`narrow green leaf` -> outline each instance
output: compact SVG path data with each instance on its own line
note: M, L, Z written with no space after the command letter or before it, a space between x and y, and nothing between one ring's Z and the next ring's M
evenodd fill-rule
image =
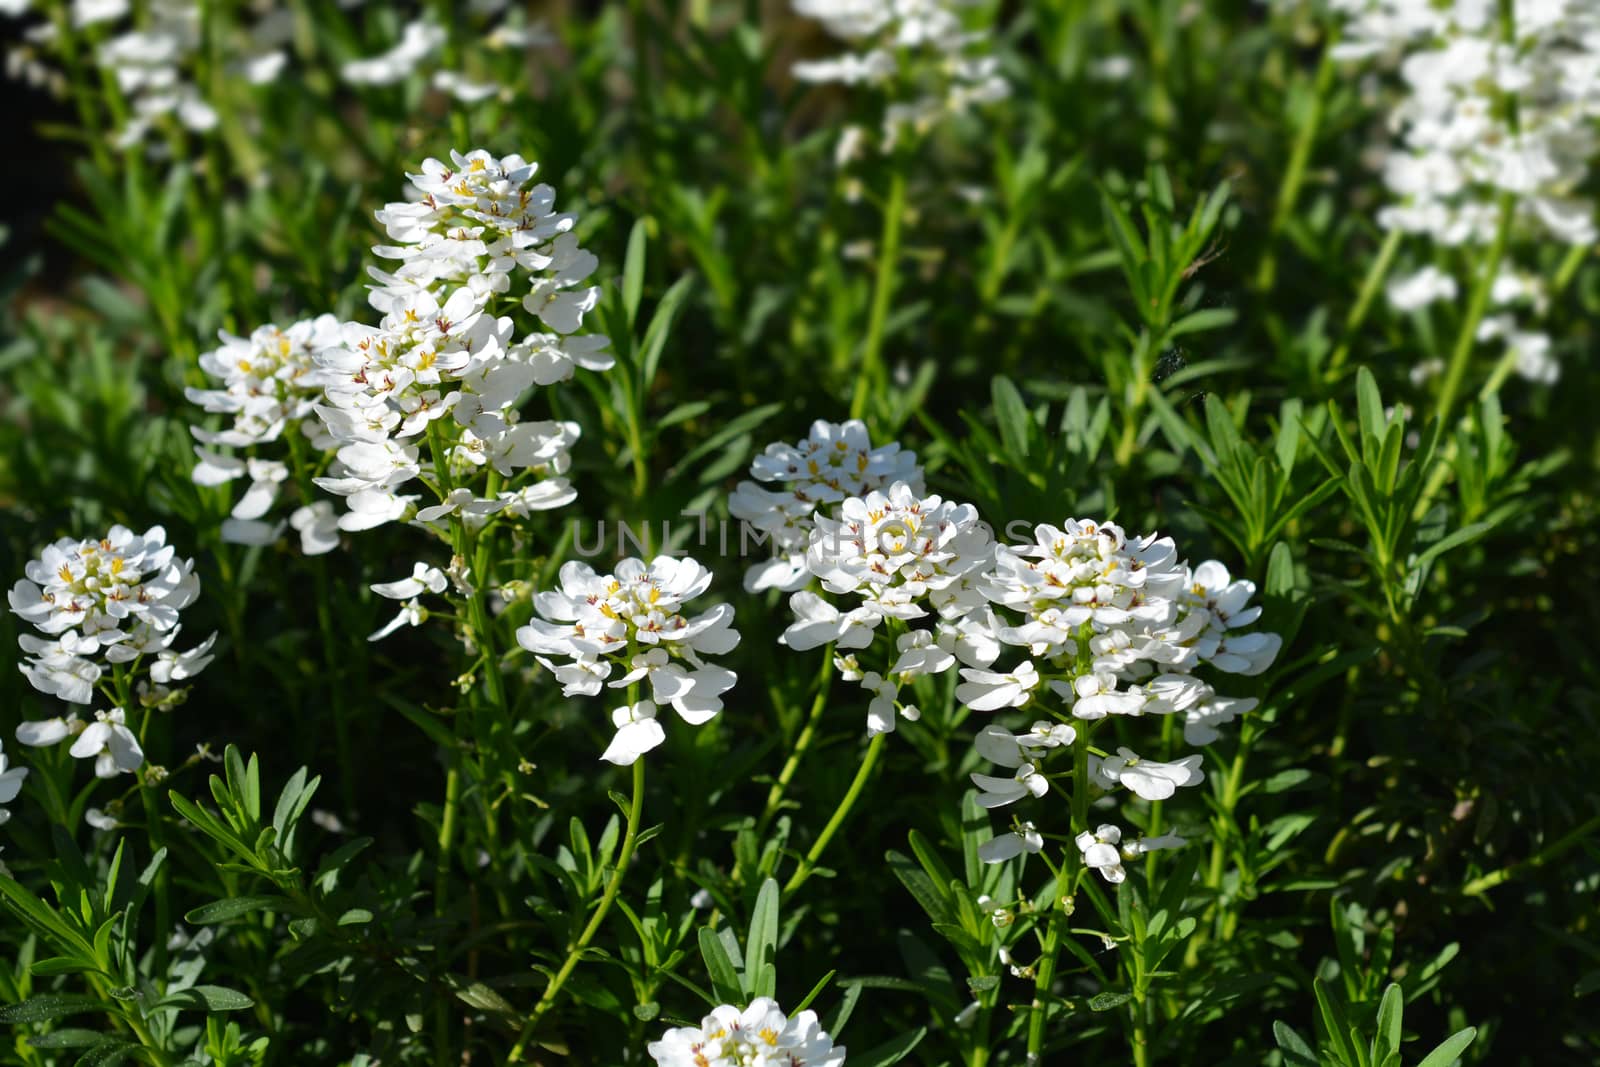
M48 994L34 997L17 1004L0 1007L0 1024L22 1024L42 1022L71 1015L93 1012L112 1012L117 1010L94 996L70 994Z
M850 1060L851 1067L888 1067L901 1061L914 1050L926 1035L926 1028L919 1028L908 1033L895 1038L861 1054L852 1054Z
M293 911L292 905L288 898L274 895L260 895L224 899L194 908L185 914L185 921L198 925L220 923L258 910Z
M743 993L740 976L717 933L709 928L703 927L698 932L699 947L716 996L723 1003L738 1003L742 1001Z
M779 886L775 880L768 878L762 883L752 914L751 922L745 945L745 988L754 996L776 996L775 966L779 928Z
M1459 1057L1461 1053L1473 1043L1477 1030L1471 1026L1456 1033L1448 1038L1428 1054L1423 1060L1418 1063L1416 1067L1450 1067Z

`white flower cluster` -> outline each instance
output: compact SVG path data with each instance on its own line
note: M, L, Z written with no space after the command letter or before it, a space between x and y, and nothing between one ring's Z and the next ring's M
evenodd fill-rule
M1036 721L1020 735L999 724L987 725L974 742L978 756L1012 772L1011 776L972 774L983 807L996 808L1049 791L1045 763L1087 741L1080 730L1110 716L1183 715L1185 740L1204 745L1220 737L1217 729L1255 706L1255 700L1223 698L1193 672L1204 664L1227 673L1258 675L1270 665L1282 645L1277 634L1241 631L1258 619L1262 610L1249 604L1254 583L1233 580L1220 562L1207 562L1194 569L1179 561L1171 538L1130 538L1115 524L1069 520L1063 526L1039 525L1032 544L997 546L993 566L976 584L989 607L992 639L1000 645L1024 648L1028 658L1004 674L981 668L964 668L956 698L973 710L990 711L1025 706L1046 689L1064 702L1070 714ZM1087 755L1087 783L1107 792L1122 788L1145 800L1163 800L1204 780L1198 753L1170 762L1145 759L1129 748L1118 747L1115 754ZM1087 861L1113 883L1123 878L1116 848L1121 833L1112 825L1078 839ZM1042 848L1042 838L1030 823L983 846L983 859L993 863ZM1174 838L1128 843L1122 856L1180 843Z
M421 476L437 488L454 487L440 506L417 515L427 523L458 511L477 522L502 509L520 515L569 503L576 496L563 476L579 429L573 422L521 421L517 410L526 391L569 379L577 366L601 371L613 366L603 335L574 336L599 297L597 288L582 284L599 264L571 235L576 216L554 211L555 190L544 184L528 186L537 168L516 155L499 159L479 149L445 163L430 158L411 179L415 200L390 204L376 214L393 244L374 247L375 255L400 261L393 273L375 270L370 304L383 315L377 326L344 323L341 342L316 353L326 401L315 406L338 448L333 465L316 484L346 499L349 511L337 520L341 530L361 530L411 516L418 497L402 490ZM518 336L512 316L495 314L495 305L510 298L514 275L522 280L521 307L551 330ZM418 442L437 420L443 447L425 459ZM481 496L460 484L488 472L496 491Z
M37 690L71 703L89 705L100 687L107 670L129 674L145 669L149 680L141 680L139 698L146 707L170 706L182 698L169 687L196 675L210 663L215 634L185 653L170 649L180 630L179 613L196 598L200 585L191 560L178 560L159 525L139 536L119 524L101 540L62 539L46 547L40 558L29 562L8 596L11 610L49 639L22 634L18 642L26 656L19 668ZM74 736L73 756L96 759L96 773L102 777L137 769L144 760L136 738L125 726L123 707L97 713L97 722L85 725L76 716L23 724L17 738L29 745L51 744Z
M923 475L914 454L892 443L874 449L864 423L857 419L838 424L817 419L806 438L794 444L775 442L752 461L750 473L757 481L741 481L729 498L729 513L771 539L773 559L750 567L743 582L747 591L757 592L771 587L790 593L804 586L811 577L804 560L814 524L812 516L820 510L837 518L838 507L845 499L888 488L894 482L904 482L913 494L923 493ZM770 489L756 482L778 485Z
M1010 85L999 72L997 59L980 51L993 35L991 29L968 31L962 10L984 7L986 0L792 0L796 13L820 21L829 33L862 49L824 60L796 63L793 72L800 81L876 86L896 94L886 108L883 121L883 149L890 152L907 130L924 133L946 115L963 113L971 107L1004 99L1010 95ZM853 127L841 142L839 153L842 162L853 156L862 134Z
M1379 213L1379 223L1390 230L1426 235L1442 246L1486 245L1495 238L1502 197L1512 198L1518 223L1531 232L1573 245L1592 245L1598 235L1593 199L1583 193L1597 145L1595 123L1600 116L1600 9L1586 0L1463 0L1445 5L1423 0L1332 0L1333 9L1346 17L1345 31L1333 54L1346 60L1376 57L1396 61L1405 93L1388 120L1399 141L1383 153L1383 175L1394 201ZM1518 328L1510 308L1519 303L1539 304L1538 284L1528 285L1510 268L1494 283L1493 302L1509 310L1486 323L1479 339L1503 338L1521 375L1547 383L1559 376L1547 336ZM1391 284L1390 301L1405 312L1455 297L1455 280L1430 266Z
M218 112L197 86L194 69L201 51L201 5L195 0L149 0L136 6L129 0L72 0L68 30L75 35L87 31L101 39L89 54L95 64L113 79L129 104L127 121L113 136L114 147L130 148L143 142L156 124L169 115L189 131L206 134L218 125ZM241 5L242 11L230 21L237 31L222 40L230 77L259 86L276 80L286 65L295 22L292 8L269 4ZM31 82L66 90L63 83L39 57L39 51L56 52L61 44L55 22L42 22L23 32L24 44L8 54L8 69ZM7 4L6 14L21 15L28 4ZM107 35L103 27L123 22L117 31Z
M646 1050L659 1067L843 1067L846 1048L834 1045L829 1034L821 1028L816 1013L807 1009L789 1019L770 998L758 997L742 1010L732 1005L719 1005L696 1027L680 1027L667 1031L660 1040L649 1044Z
M705 592L713 574L692 559L658 556L647 565L635 557L619 561L613 574L599 575L585 563L573 561L561 567L559 589L539 592L533 600L538 617L516 631L517 641L562 683L564 696L597 695L603 687L621 688L648 681L650 697L613 711L614 738L600 758L621 765L630 764L665 740L655 713L668 704L689 725L702 725L723 709L721 695L735 685L736 673L702 660L701 655L722 655L736 648L741 635L732 628L734 607L722 603L690 619L681 613L685 603ZM625 673L611 680L615 666ZM570 662L558 663L548 657L560 657Z
M371 56L346 61L339 69L339 77L347 84L360 87L380 87L398 84L419 73L426 73L444 50L450 34L432 18L422 17L404 24L399 38L391 48ZM520 10L511 7L509 0L467 0L454 15L472 28L469 36L493 50L526 49L550 43L553 39L540 24L528 24ZM428 84L468 105L509 92L495 81L474 80L461 71L434 69ZM504 12L504 17L492 26L487 23Z
M993 662L985 651L992 642L973 630L969 619L981 602L972 580L992 559L993 537L972 506L918 495L906 482L895 482L886 492L876 491L841 502L838 519L816 512L805 558L806 568L828 593L857 597L857 604L844 610L812 590L797 591L789 601L796 619L779 640L799 652L831 642L841 649L867 649L887 620L894 635L894 659L883 672L863 670L854 653L838 659L845 679L859 682L873 697L868 710L868 734L875 735L896 729L896 713L913 721L921 715L916 707L899 701L899 688L916 676L943 673L959 659L968 663ZM937 617L933 629L911 628L910 623L929 617L931 611Z
M314 411L325 377L316 367L314 357L319 350L340 343L341 325L333 315L324 315L280 329L270 324L258 328L246 338L220 333L221 346L200 356L200 368L222 385L216 389L186 389L186 398L208 412L232 416L231 426L215 431L192 426L198 460L191 477L198 485L217 486L247 477L250 485L221 527L222 540L242 544L270 544L282 534L284 524L265 519L291 472L285 462L255 455L256 448L278 442L286 432L304 438L319 456L334 445ZM338 545L337 523L330 502L320 501L300 505L288 520L300 534L303 551L309 555L327 553ZM249 450L246 456L235 455L233 449Z

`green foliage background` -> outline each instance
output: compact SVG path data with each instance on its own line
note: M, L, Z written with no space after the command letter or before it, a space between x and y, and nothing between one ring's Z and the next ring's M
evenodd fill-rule
M462 834L438 850L445 771L458 749L460 647L444 624L365 643L389 611L366 587L408 571L421 542L404 527L357 535L326 559L221 544L225 495L192 485L189 386L214 333L361 307L374 210L424 157L476 146L537 160L603 265L602 317L623 365L559 395L558 412L581 423L574 507L550 514L522 579L542 583L570 550L572 523L661 523L723 502L757 450L852 413L920 453L934 491L976 503L992 524L1096 516L1171 535L1192 562L1215 557L1256 582L1286 651L1254 688L1263 707L1207 754L1207 793L1171 810L1196 866L1171 907L1196 921L1174 945L1147 1003L1152 1060L1176 1064L1388 1063L1340 1035L1342 1014L1366 1039L1401 1025L1384 987L1403 989L1407 1063L1467 1024L1479 1029L1464 1063L1583 1067L1598 1057L1594 763L1597 757L1595 345L1600 269L1557 248L1524 250L1559 285L1548 321L1564 376L1555 388L1491 381L1495 354L1476 350L1452 410L1407 371L1452 349L1466 302L1405 316L1362 296L1384 239L1372 220L1385 192L1359 159L1383 116L1352 75L1321 60L1330 25L1310 7L1159 0L1035 0L1001 5L999 52L1015 98L940 127L924 144L838 170L831 158L841 122L877 120L871 96L795 84L789 62L832 47L778 4L538 4L558 42L525 57L482 50L470 18L449 18L462 62L518 87L510 99L461 106L412 83L355 94L331 76L338 61L392 42L405 12L306 1L292 74L264 87L233 86L216 136L171 135L177 164L111 151L97 83L61 115L33 96L58 181L15 209L49 221L8 244L0 399L0 574L13 576L51 538L160 522L205 581L186 628L222 631L220 657L146 747L171 773L153 804L118 780L61 800L73 820L55 828L29 785L4 832L9 881L0 1001L88 995L73 1013L15 1014L6 1063L90 1062L44 1035L112 1027L91 1006L192 965L204 976L164 1040L175 1063L200 1040L219 1063L501 1062L614 855L625 774L595 760L610 730L597 702L565 701L525 654L509 656L522 800L466 782ZM533 1062L634 1063L667 1021L703 1013L690 987L736 987L700 927L747 933L766 878L786 879L854 774L862 745L859 691L821 679L827 711L807 762L776 809L766 801L817 693L820 658L779 648L785 602L739 591L743 560L702 556L739 612L738 684L723 715L651 755L643 840L616 910L531 1047ZM775 990L788 1007L833 971L817 1002L862 1062L893 1062L897 1042L926 1029L906 1063L1018 1063L1030 985L1002 975L980 924L959 937L982 821L963 802L971 730L943 687L924 682L924 721L895 735L869 793L803 893L784 897ZM95 926L140 900L152 815L164 824L173 913L215 940L171 951L148 901L139 926L117 922L117 973L53 969L50 922ZM1067 975L1044 1062L1127 1057L1129 1011L1080 969ZM0 726L59 712L10 671L0 675ZM893 288L874 341L886 202L903 182ZM214 795L197 744L242 749ZM1402 242L1393 270L1472 255ZM954 1023L975 993L998 999L984 1034ZM315 798L273 805L300 766L322 780ZM1134 69L1123 81L1095 78L1093 61L1126 53ZM103 834L80 823L91 802L125 823ZM66 754L6 747L66 774Z

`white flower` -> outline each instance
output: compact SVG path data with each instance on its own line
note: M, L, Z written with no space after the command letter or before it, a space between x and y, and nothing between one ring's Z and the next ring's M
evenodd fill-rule
M1141 838L1133 842L1124 842L1121 847L1124 858L1132 860L1153 851L1182 847L1187 842L1175 833L1169 833L1158 837L1148 838Z
M17 727L16 736L21 743L35 747L52 745L81 732L85 727L74 712L65 717L58 717L50 719L24 722Z
M1081 853L1086 866L1096 871L1109 883L1118 884L1125 880L1126 875L1122 863L1122 856L1118 847L1122 836L1119 828L1110 824L1102 824L1093 833L1085 831L1077 835L1075 842Z
M923 475L914 455L894 443L874 447L863 422L856 420L838 423L816 420L806 438L794 444L774 442L752 461L750 472L755 481L740 482L728 500L730 515L755 529L762 540L770 537L774 558L751 567L744 578L747 591L775 588L790 592L800 589L811 577L805 566L805 550L817 511L836 517L839 502L903 481L919 496L923 490ZM776 485L769 490L757 482Z
M44 641L27 634L18 635L19 645L28 656L18 667L36 690L71 703L88 704L92 702L94 687L102 675L102 668L92 660L71 650L82 642L76 633L70 631L51 641Z
M333 315L324 315L314 319L298 321L283 330L270 324L257 328L247 338L220 333L221 346L200 356L200 369L220 384L220 389L186 389L185 396L206 411L231 416L231 425L219 432L196 427L190 431L202 445L236 447L265 444L278 440L284 431L300 432L299 424L310 417L323 383L313 357L317 352L340 342L340 324ZM220 484L244 473L243 460L197 449L202 462L193 472L198 484Z
M458 72L442 70L434 74L431 83L434 88L448 93L457 100L467 104L479 102L500 93L500 86L492 82L475 82Z
M426 592L438 594L444 592L448 584L445 574L438 568L418 561L414 566L410 576L393 582L373 584L370 588L381 596L391 599L402 600L412 599Z
M571 561L559 571L559 586L534 595L535 617L517 631L517 641L557 676L567 696L597 694L617 661L626 667L625 675L608 683L616 689L649 680L652 707L668 704L689 725L701 725L723 709L721 696L735 685L736 674L701 658L731 652L741 639L732 626L735 609L724 603L691 618L681 612L686 603L707 589L713 575L692 559L661 556L647 564L635 557L619 561L613 574L599 575L587 564ZM551 656L572 661L559 665ZM643 729L659 731L659 724Z
M955 664L957 658L952 649L955 643L953 637L947 640L942 633L936 636L934 632L926 630L912 630L896 638L896 648L899 654L889 672L903 682L913 677L941 673Z
M68 751L76 758L95 758L95 776L102 778L114 777L117 773L135 771L143 764L144 754L135 735L126 727L123 709L119 707L96 713L96 721L83 728Z
M1021 822L1013 831L993 838L978 847L978 856L983 862L992 864L1006 861L1024 853L1037 853L1043 849L1043 839L1032 822Z
M302 550L307 555L327 554L339 545L339 531L338 518L330 501L319 500L295 510L290 516L289 525L300 533Z
M886 492L872 491L864 497L850 497L841 503L837 520L818 514L808 542L805 565L829 593L860 595L865 607L888 618L915 619L927 614L923 601L950 619L959 617L982 603L964 580L989 565L994 542L972 506L945 501L936 496L920 498L908 483L896 482Z
M29 772L28 768L9 766L9 761L3 751L3 745L0 745L0 824L7 822L12 814L4 806L15 800L20 791L23 782Z
M963 112L972 105L1007 98L1011 87L999 73L996 58L977 51L994 38L992 27L970 30L964 25L962 9L975 7L969 0L793 0L796 13L821 21L829 32L861 49L822 60L796 62L792 72L798 80L872 86L889 90L883 149L891 151L901 130L909 126L925 132L943 115Z
M883 616L864 607L842 613L830 603L812 591L800 591L790 598L790 606L797 619L780 637L779 642L797 651L806 651L831 642L842 648L864 649L871 644L875 627L881 623Z
M564 477L579 430L574 422L524 421L518 409L529 389L568 380L577 367L603 371L614 364L602 335L575 336L599 291L579 284L598 267L598 260L575 243L575 215L554 211L554 189L529 183L538 167L515 155L500 158L475 150L426 161L409 177L414 200L389 203L375 214L391 243L373 247L374 254L397 263L392 272L374 269L369 304L383 316L376 326L351 321L313 357L324 395L314 409L337 447L336 460L315 484L349 501L338 528L355 532L409 517L417 499L403 488L418 477L451 487L441 502L415 510L416 520L430 524L457 513L470 527L503 510L518 518L570 502L576 495ZM516 337L517 321L490 313L489 301L509 292L518 271L528 276L527 310L555 332ZM508 482L490 493L473 486L490 469ZM421 449L420 437L439 427L447 447ZM414 23L406 37L416 41L440 31L428 23Z
M1007 674L963 667L959 673L965 681L956 687L956 700L975 711L989 711L1025 705L1041 680L1032 661L1025 661Z
M404 79L414 72L420 65L443 47L447 38L445 30L430 22L418 20L408 23L403 29L401 38L390 50L368 58L348 61L340 69L340 77L349 84L361 86L380 86L393 84Z
M414 597L403 604L397 615L381 628L367 637L368 642L375 642L386 637L405 626L420 626L425 622L429 614Z
M656 705L648 700L616 709L612 714L612 720L617 729L613 739L600 758L618 765L631 765L644 753L660 745L665 739L664 731L656 719Z
M646 1048L657 1067L844 1067L846 1048L834 1045L829 1035L821 1029L817 1015L808 1009L789 1019L770 998L758 997L743 1009L730 1005L719 1005L696 1026L673 1028Z
M1419 310L1434 302L1455 300L1458 290L1455 279L1434 266L1429 265L1411 275L1393 278L1386 287L1386 294L1391 305L1398 311L1411 312Z
M1140 759L1131 749L1119 747L1116 755L1100 759L1091 757L1091 778L1103 788L1112 789L1120 784L1145 800L1164 800L1173 796L1177 788L1197 785L1204 781L1204 774L1199 768L1202 757L1196 754L1168 763Z
M200 588L191 561L174 560L174 550L165 544L165 530L157 525L139 536L121 525L113 527L104 540L76 542L65 538L47 547L39 559L25 566L26 578L15 583L8 597L12 611L49 636L74 628L99 636L104 644L121 638L124 621L142 620L159 629L169 629L177 624L178 612L192 601Z
M1074 717L1089 721L1098 720L1110 714L1128 715L1139 714L1146 700L1139 693L1118 690L1116 676L1105 671L1080 675L1074 679L1069 693L1062 693L1060 683L1052 683L1052 688L1063 696L1076 697L1071 709Z
M991 809L1007 805L1027 796L1040 797L1049 791L1049 782L1024 750L1017 737L1003 727L991 724L977 735L974 744L979 754L990 761L1004 767L1016 768L1012 778L1003 778L976 773L970 775L971 780L982 792L978 799L980 806Z
M212 662L214 657L211 651L218 635L214 632L199 644L186 652L176 653L164 648L156 654L156 660L150 665L150 680L157 685L165 685L193 678Z
M721 711L723 706L720 695L733 687L736 681L734 673L723 668L704 665L687 670L679 663L672 661L668 649L657 646L633 657L628 674L607 683L609 687L620 688L645 678L650 680L653 700L658 704L670 704L680 717L692 725L701 725Z
M920 718L920 713L914 705L899 705L899 685L895 680L882 678L877 672L866 672L860 680L861 687L874 695L868 706L867 719L867 732L869 737L884 733L894 732L897 726L896 710L909 721L915 721Z

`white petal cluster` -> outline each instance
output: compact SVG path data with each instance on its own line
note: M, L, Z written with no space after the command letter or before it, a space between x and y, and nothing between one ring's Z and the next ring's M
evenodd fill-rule
M1403 91L1387 122L1397 141L1383 151L1383 177L1393 199L1378 215L1384 228L1427 236L1442 246L1487 245L1495 238L1503 196L1513 200L1517 234L1589 246L1600 236L1593 199L1584 192L1597 146L1596 119L1600 117L1600 8L1586 0L1464 0L1446 5L1419 0L1331 0L1346 22L1337 57L1386 60L1396 66ZM1559 372L1545 336L1508 322L1487 335L1504 337L1520 374L1536 381L1554 381ZM1425 270L1390 287L1390 300L1404 310L1453 295L1453 288ZM1510 303L1501 291L1495 303Z
M887 488L895 482L903 482L917 495L924 491L922 471L914 454L893 442L874 448L864 423L855 419L839 424L817 419L806 438L794 444L780 442L769 445L751 464L750 472L755 481L741 481L728 500L729 513L772 541L773 559L750 567L744 578L745 589L752 592L773 588L793 593L810 580L804 557L817 511L837 518L838 505L848 498Z
M956 698L975 711L989 712L1029 706L1046 691L1059 699L1066 712L1058 721L1036 720L1027 734L1014 734L1002 724L989 724L975 739L976 753L987 762L1012 771L1011 777L974 772L982 806L999 807L1049 791L1047 763L1083 738L1068 719L1091 725L1112 716L1181 715L1187 742L1204 745L1220 737L1219 728L1255 706L1255 700L1222 698L1195 671L1204 667L1231 674L1258 675L1272 663L1282 645L1279 635L1249 629L1262 611L1249 603L1256 589L1250 581L1234 580L1223 565L1212 560L1192 569L1180 560L1171 538L1131 537L1115 524L1070 519L1065 524L1036 526L1032 543L996 546L993 567L977 580L976 589L987 602L987 623L996 645L1022 648L1027 657L1012 669L963 668ZM1087 755L1087 784L1107 792L1123 789L1146 801L1164 800L1205 780L1198 753L1168 762L1144 758L1130 748L1118 747L1114 754ZM1112 881L1122 880L1118 839L1087 834L1078 840L1088 863ZM1015 831L992 842L984 857L995 863L1027 850L1028 836Z
M507 507L520 514L563 505L576 497L563 475L579 431L575 422L523 421L519 411L524 393L569 379L576 369L606 370L613 365L603 336L576 335L599 290L583 283L599 264L572 236L575 215L555 212L553 188L529 184L537 168L517 155L496 159L483 150L452 154L449 164L429 158L410 180L415 199L390 204L376 214L392 244L375 246L374 254L399 262L394 272L372 271L378 282L369 301L382 316L377 326L346 322L338 343L315 353L326 401L315 406L338 450L319 486L346 499L348 510L337 522L342 530L362 530L414 515L419 494L405 491L424 474L437 484L459 485L492 471L505 483L494 495L450 494L444 510L428 509L421 521L436 521L458 510L477 520ZM497 306L512 301L551 332L535 331L519 337L514 316L496 314ZM421 440L437 420L445 438L444 471L439 470Z
M431 74L428 84L464 103L474 103L503 92L499 83L474 81L461 72L436 67L446 50L449 33L430 16L407 21L394 44L380 53L343 62L338 77L349 86L379 88L399 84L414 76ZM538 24L528 25L523 12L511 6L507 0L464 0L451 13L454 20L470 29L468 36L482 41L490 49L528 48L550 43L551 39Z
M616 736L601 758L625 766L661 743L665 736L655 718L658 707L669 706L690 725L702 725L723 709L721 695L735 685L736 673L702 659L733 651L741 637L733 627L734 608L723 603L691 618L682 613L686 603L706 592L713 574L693 559L660 556L648 563L636 558L622 559L611 574L597 574L588 564L572 561L560 568L559 588L536 593L533 603L538 616L517 631L517 641L561 682L565 696L598 695L604 687L648 686L649 698L613 712Z
M895 730L896 715L915 720L919 710L898 700L900 687L915 676L942 673L959 661L986 667L999 647L983 633L973 635L970 615L983 604L972 580L992 562L993 537L972 506L919 495L907 482L895 482L888 489L842 500L835 518L815 511L805 554L806 571L829 593L853 598L852 606L841 607L808 588L795 593L789 603L796 617L779 641L800 652L831 642L848 651L868 648L885 622L893 619L894 656L886 672L862 671L854 656L842 661L845 678L857 681L873 695L868 714L869 735ZM909 629L910 623L932 617L933 627Z
M148 673L143 698L148 706L170 705L180 697L168 687L196 675L211 662L215 633L185 653L170 648L181 630L179 613L194 600L200 587L191 560L178 560L159 525L139 536L120 524L99 540L62 539L46 547L39 559L31 561L8 595L11 610L46 636L18 635L24 656L20 669L37 690L71 703L90 705L104 675L125 665ZM102 777L137 768L143 760L137 742L122 724L122 709L97 713L97 722L86 726L73 717L23 725L17 736L26 744L48 744L75 735L74 756L98 758L97 771Z
M890 152L906 132L924 133L947 115L963 113L974 106L1008 98L1010 83L1000 74L996 58L983 52L993 33L992 27L969 30L963 9L981 8L984 0L792 0L796 13L819 21L833 35L860 49L827 59L795 63L794 77L806 82L872 86L893 92L883 118L883 149ZM847 159L856 149L841 146L840 156ZM860 139L860 131L846 131L852 144Z
M319 350L339 343L341 327L334 315L324 315L282 328L270 324L257 328L247 338L220 333L221 346L200 356L200 368L220 385L214 389L187 388L186 397L207 412L230 416L231 422L219 430L193 426L198 462L191 475L195 483L212 487L247 478L249 486L222 526L224 541L247 544L270 544L283 533L284 524L267 518L290 472L284 461L262 458L257 450L280 441L286 432L307 439L310 448L320 455L334 443L313 413L324 380L313 359ZM337 538L319 537L308 504L292 515L306 555L325 553L337 545Z
M658 1067L843 1067L846 1051L844 1046L835 1046L813 1011L805 1010L789 1019L772 999L760 996L743 1009L730 1005L717 1006L697 1027L680 1027L667 1031L660 1040L648 1044L647 1051Z
M164 123L173 122L193 133L206 134L218 127L219 115L195 75L203 47L214 47L227 65L227 77L257 85L274 82L285 68L294 27L293 10L272 4L244 5L228 19L229 33L214 32L212 43L202 40L202 5L194 0L151 0L134 6L126 0L74 0L70 17L74 33L94 26L92 49L74 54L74 62L90 61L112 79L129 104L123 125L112 133L112 144L121 149L143 144ZM57 84L33 51L62 52L55 24L45 21L25 31L26 49L8 56L8 67L48 86Z

